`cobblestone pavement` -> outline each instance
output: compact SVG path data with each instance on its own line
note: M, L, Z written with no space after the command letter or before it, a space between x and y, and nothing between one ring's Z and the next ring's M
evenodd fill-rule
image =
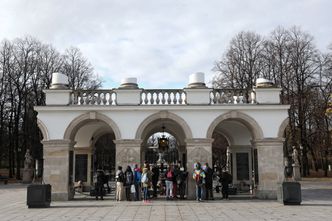
M247 200L232 199L228 201L217 200L199 203L192 201L171 201L157 200L147 204L140 202L116 202L112 200L97 201L84 199L65 202L52 202L51 207L43 209L28 209L26 205L26 186L20 184L0 185L0 221L13 220L55 220L59 221L74 220L89 220L93 221L102 220L151 220L155 221L162 220L186 220L190 221L199 220L301 220L331 220L332 214L332 179L323 181L313 180L302 181L302 193L303 201L301 206L285 206L277 201Z

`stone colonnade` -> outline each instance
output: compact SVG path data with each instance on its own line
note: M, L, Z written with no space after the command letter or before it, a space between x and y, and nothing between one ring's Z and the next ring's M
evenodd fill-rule
M52 184L52 200L67 200L72 199L73 187L72 181L73 163L72 155L74 142L69 140L51 140L43 142L44 148L44 158L45 162L44 169L44 182ZM258 168L259 182L256 197L263 199L276 199L278 192L278 184L282 182L284 177L283 172L283 140L275 138L265 138L267 139L256 140L252 141L253 147L257 149L258 157ZM187 169L189 173L188 178L188 199L195 199L195 184L193 179L191 179L191 173L195 162L207 163L212 164L212 145L213 139L186 139L187 161ZM135 139L127 139L125 140L115 140L116 148L116 167L120 165L124 168L128 165L137 163L141 163L141 140Z

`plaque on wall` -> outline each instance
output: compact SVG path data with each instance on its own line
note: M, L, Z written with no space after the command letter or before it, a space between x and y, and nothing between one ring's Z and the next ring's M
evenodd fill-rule
M75 182L81 181L86 182L87 182L87 166L88 160L87 162L88 155L86 154L76 154L75 157Z
M249 157L248 153L236 153L236 157L237 175L237 179L240 180L249 180Z

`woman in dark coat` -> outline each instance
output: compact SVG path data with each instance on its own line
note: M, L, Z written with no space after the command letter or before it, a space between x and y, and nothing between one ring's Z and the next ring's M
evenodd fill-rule
M125 183L124 183L126 195L126 199L127 201L131 201L131 185L135 184L134 183L134 176L132 170L130 166L127 166L127 168L124 175L125 175Z
M223 171L221 176L222 190L223 199L230 199L228 198L229 192L229 184L232 183L232 175L226 171Z

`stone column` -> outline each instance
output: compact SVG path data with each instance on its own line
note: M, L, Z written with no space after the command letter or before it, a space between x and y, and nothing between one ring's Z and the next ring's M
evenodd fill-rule
M265 138L265 139L253 141L253 146L257 149L258 167L258 175L259 179L257 192L256 193L256 197L263 199L277 199L279 187L284 179L283 151L283 144L284 140L277 138Z
M119 140L113 140L116 145L116 171L118 166L122 166L123 170L124 169L129 165L140 164L140 158L141 154L140 151L142 140L138 139L123 139Z
M195 194L195 187L196 189L195 183L192 177L194 163L199 162L203 165L205 163L209 163L209 165L212 165L212 145L213 139L187 139L185 140L187 147L186 145L187 151L187 162L188 180L188 184L187 193L188 199L195 199L196 195Z
M73 154L73 149L74 143L70 140L50 140L46 141L43 141L44 166L43 179L46 184L52 184L52 201L64 201L69 200L73 198L73 191L72 174L74 172L69 169L73 169L73 165L69 166L74 160L69 158L74 155L69 153L72 152Z

